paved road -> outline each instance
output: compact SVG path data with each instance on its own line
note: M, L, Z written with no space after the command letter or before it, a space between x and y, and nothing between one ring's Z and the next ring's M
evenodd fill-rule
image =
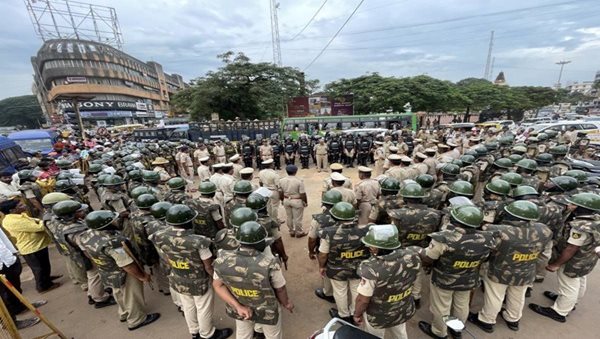
M125 324L119 323L116 311L116 306L97 310L87 304L86 296L79 287L71 284L68 278L62 278L63 286L44 295L50 302L40 310L59 328L70 338L84 339L89 338L156 338L173 339L190 337L183 317L171 302L169 297L162 296L156 291L146 289L147 311L162 313L162 318L153 324L130 333ZM315 297L312 290L320 285L316 262L308 260L306 238L299 239L289 238L285 224L282 231L290 260L290 270L285 273L288 284L288 291L296 307L293 315L284 310L283 322L285 339L305 339L329 320L328 310L332 305ZM600 338L600 325L596 312L600 306L600 274L597 270L589 276L587 293L585 299L569 317L566 323L561 324L537 315L525 307L520 331L514 332L508 329L500 318L494 334L485 333L472 326L467 326L477 338ZM321 184L328 174L318 173L314 170L300 170L298 176L304 179L309 195L309 206L306 210L304 218L305 225L309 225L310 216L319 211ZM419 320L430 320L430 314L428 310L428 295L424 294L422 307L408 323L408 333L410 338L428 338L416 327ZM535 284L533 296L526 301L549 305L548 301L541 295L544 290L556 287L556 277L551 273L543 284ZM226 316L222 301L215 297L215 322L218 327L233 326L233 321ZM30 271L26 268L23 287L26 295L31 300L42 298L35 291ZM64 260L53 248L51 252L54 273L59 273L67 276ZM48 332L43 323L22 332L23 338L31 338ZM356 183L359 178L355 169L348 169L346 174ZM472 310L478 310L481 306L481 294L477 293ZM282 207L279 214L282 218L285 214Z

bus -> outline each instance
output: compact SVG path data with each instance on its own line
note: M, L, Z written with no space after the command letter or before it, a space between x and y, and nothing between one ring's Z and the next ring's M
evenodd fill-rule
M27 155L23 151L20 146L10 139L6 137L0 136L0 169L17 169L17 165L19 164L19 159L26 159Z
M37 129L39 130L25 130L14 132L9 134L8 137L10 139L20 146L24 152L31 155L37 152L41 152L44 156L53 151L53 146L57 138L57 132L50 130Z

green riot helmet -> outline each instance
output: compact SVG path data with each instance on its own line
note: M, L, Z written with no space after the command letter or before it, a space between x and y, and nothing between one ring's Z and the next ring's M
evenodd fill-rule
M519 161L523 159L523 156L519 154L511 154L508 158L510 159L513 164L515 164Z
M522 176L520 174L513 172L510 172L502 174L501 179L509 183L510 185L515 187L521 184L523 180Z
M485 189L494 194L506 196L510 193L511 185L507 181L500 179L496 179L491 181L485 186Z
M167 212L165 218L167 224L173 226L183 225L192 222L196 217L198 213L188 206L181 204L177 204L170 207Z
M209 181L203 181L205 182L201 182L199 186L199 190L202 195L209 195L215 193L217 190L217 188L215 184Z
M392 224L387 225L374 225L370 226L367 234L361 239L362 243L369 247L373 247L381 249L390 250L395 250L401 246L399 239L399 233L397 227Z
M553 177L549 179L551 182L563 191L566 192L572 191L578 187L578 183L576 178L569 176L556 176L558 177Z
M543 132L544 133L549 137L547 138L555 138L558 134L558 132L554 130L553 130L548 129Z
M554 160L554 158L552 154L548 153L541 153L536 156L536 160L539 164L544 165L550 165Z
M105 180L111 175L103 173L101 174L99 174L97 178L97 185L103 185Z
M416 177L415 180L419 185L425 189L430 189L428 188L434 187L433 186L435 182L435 178L432 176L428 174L421 174Z
M518 198L531 195L534 196L539 196L539 192L534 188L530 186L524 185L520 186L518 186L513 190L512 194L513 198Z
M255 211L260 211L267 208L268 198L265 197L257 193L253 193L248 196L248 197L246 201L246 207L250 208Z
M151 208L154 204L158 202L158 199L152 194L147 193L139 196L135 199L135 203L138 208L141 209L147 209Z
M174 177L170 179L167 182L168 187L172 190L178 190L186 187L186 182L183 178L179 177Z
M234 184L233 191L236 194L249 194L253 192L252 184L250 181L244 180L240 180Z
M20 180L30 180L34 179L33 171L31 170L29 170L25 169L27 170L22 170L18 172L18 176Z
M497 150L499 146L500 145L496 142L492 141L488 142L487 141L484 145L485 148L489 151Z
M381 188L382 192L389 194L397 194L400 189L400 182L396 179L392 177L386 177L381 183Z
M248 221L257 221L258 217L256 213L250 208L246 207L240 207L231 212L230 218L229 222L233 228L238 228L244 223Z
M478 157L478 155L477 151L473 150L474 149L470 149L466 151L465 150L464 155L469 155L474 157L474 158Z
M66 200L55 203L51 210L57 217L62 218L66 216L74 216L75 212L82 208L82 204L76 201L72 200Z
M59 167L61 169L70 169L72 164L70 161L66 160L58 160L55 162L58 168Z
M462 164L470 165L474 163L475 162L475 158L474 156L465 154L466 155L462 155L459 159L464 163Z
M470 182L462 180L458 180L453 182L449 185L449 190L456 195L469 197L473 196L474 192L474 190L473 186Z
M91 229L100 230L110 225L118 218L118 214L112 211L106 210L100 210L96 211L93 211L88 214L85 219L86 226Z
M91 163L93 164L90 164L88 169L88 173L93 174L95 174L101 172L103 168L102 164L95 163Z
M409 183L405 185L404 186L400 191L400 196L404 198L410 198L421 199L425 197L426 197L425 191L423 189L419 184L415 182L416 183Z
M125 170L125 172L129 173L131 171L135 169L135 167L131 165L126 165Z
M544 141L549 139L549 137L547 133L542 132L537 134L537 139L540 141Z
M516 154L521 154L521 155L527 152L527 147L523 145L516 145L512 148L512 152Z
M58 192L62 192L75 188L76 186L72 181L67 179L68 180L60 180L56 181L54 188L55 191Z
M151 188L144 186L138 186L131 190L129 194L132 199L137 199L140 195L149 193L152 194L153 192L151 189Z
M469 205L463 205L452 208L450 213L452 218L458 223L465 226L475 228L479 228L484 218L483 212L477 207Z
M535 203L528 201L522 200L512 202L504 207L504 210L511 215L517 218L524 220L530 221L534 221L539 219L539 212L538 207Z
M329 212L332 217L337 220L350 221L354 220L356 216L356 212L354 207L350 203L344 202L338 202L331 208Z
M150 207L150 211L152 216L157 219L161 220L165 218L166 214L170 207L174 206L173 205L172 203L166 201L162 201L154 204Z
M500 168L505 169L510 169L514 166L513 165L512 161L508 158L500 158L494 161L494 165Z
M41 201L43 205L53 205L61 201L70 200L72 199L69 195L59 192L52 192L43 196L42 201Z
M568 202L577 206L596 212L600 212L600 196L596 194L592 193L579 193L567 198Z
M529 159L522 159L516 163L516 167L524 169L529 171L533 171L537 170L537 163L535 160Z
M330 190L326 192L325 192L322 197L322 204L325 205L332 206L337 203L342 201L342 194L337 190Z
M117 186L121 185L125 183L122 177L121 176L112 174L113 175L110 175L106 178L105 179L103 183L104 186Z
M553 155L563 156L567 154L568 150L566 146L564 145L556 145L558 146L554 146L549 149L549 153Z
M454 164L450 163L445 163L441 168L441 172L446 175L456 176L457 175L460 173L460 167Z
M459 159L454 159L449 163L459 166L459 168L462 168L465 164Z
M569 170L564 173L565 176L569 176L575 178L580 184L586 182L589 174L581 170Z
M508 136L509 137L502 137L498 139L499 145L502 146L509 146L513 143L513 139L512 138Z
M477 156L479 157L486 156L488 153L488 149L484 146L479 146L475 148L476 153L477 151Z
M264 246L265 241L268 235L268 233L266 229L256 221L247 221L242 224L238 227L236 234L236 239L243 245L260 245Z
M160 175L158 172L146 170L142 172L142 177L144 182L155 183L157 183L156 184L160 182Z
M142 174L141 170L137 169L135 169L128 172L128 178L131 180L136 181L140 181L142 178Z
M61 171L56 177L56 179L57 181L62 180L68 180L72 178L73 178L73 174L67 171Z

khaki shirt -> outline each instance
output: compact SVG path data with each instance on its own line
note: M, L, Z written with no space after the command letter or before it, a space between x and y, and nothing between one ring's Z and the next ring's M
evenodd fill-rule
M295 176L288 176L280 179L279 184L284 195L284 197L282 198L297 199L301 198L301 194L305 194L305 187L303 181L299 178Z
M316 155L326 155L328 151L328 146L325 144L319 144L315 145L315 151Z
M199 158L200 159L204 157L210 157L210 152L206 148L204 149L198 149L194 151L193 155L194 159L198 162L200 162Z
M258 178L259 176L259 181L262 185L263 186L272 190L277 190L279 189L280 177L273 169L264 169L259 172Z
M402 142L397 145L398 149L399 149L398 154L407 154L409 150L409 146L406 143Z
M271 159L273 156L273 149L271 145L262 145L259 147L259 151L261 158L261 159L266 160Z
M331 178L328 178L324 180L323 189L323 193L328 191L332 189L333 187ZM350 189L354 188L353 187L351 180L347 178L342 186L343 187Z
M204 165L200 165L197 170L198 176L200 180L200 182L207 181L211 178L210 168L208 166Z
M376 203L380 192L380 186L378 181L374 179L369 178L361 181L356 187L354 191L357 200L360 203L364 202L372 204Z
M240 175L240 171L244 168L242 165L235 163L233 165L233 175L236 180L240 180L241 176Z
M353 190L343 187L335 187L331 190L336 190L340 192L342 196L342 201L347 202L355 206L357 205L357 201L356 196Z
M215 145L213 148L213 153L218 157L224 157L225 155L225 153L224 146L219 146Z
M232 199L234 195L233 191L233 187L236 181L233 176L228 174L225 174L220 178L218 188L223 194L224 196L224 201L226 202Z
M384 154L386 158L388 157L390 153L389 148L394 145L393 144L389 139L388 141L384 141L383 145L384 153Z
M374 152L374 160L377 161L385 160L385 154L383 149L384 148L380 146L376 148Z

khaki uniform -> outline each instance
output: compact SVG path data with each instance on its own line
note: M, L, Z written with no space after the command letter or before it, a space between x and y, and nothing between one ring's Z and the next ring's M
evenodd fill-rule
M287 224L290 233L303 233L304 231L302 225L304 207L304 203L301 199L301 195L306 194L303 181L295 176L289 176L284 178L280 179L279 184L283 193L283 204L286 212L287 220Z
M379 176L379 175L383 174L383 167L385 160L385 155L384 150L382 146L378 146L375 150L374 152L375 168L375 176Z
M212 150L215 156L216 163L226 163L226 155L225 150L223 145L215 145Z
M331 178L330 177L326 179L325 178L322 190L323 194L324 193L332 189L333 187ZM352 189L353 187L352 183L350 179L346 179L342 187L349 189Z
M234 163L233 166L233 177L234 177L236 181L239 181L241 179L240 172L244 167L241 165L237 163Z
M328 146L325 144L318 143L320 144L315 145L315 151L317 163L317 167L318 171L319 172L327 167L327 160Z
M215 201L220 205L222 210L221 213L224 214L223 207L225 204L223 193L219 188L220 186L220 182L224 175L220 173L214 173L209 179L209 181L213 183L217 187L217 191L215 193Z
M429 157L422 162L428 166L428 170L427 174L431 175L435 177L436 177L437 171L437 165L438 163L436 159L432 157Z
M279 222L278 214L279 210L279 205L281 201L281 197L279 195L279 187L280 178L279 174L272 169L264 169L259 172L259 181L261 185L271 190L272 194L269 200L270 203L266 206L269 214L275 221Z
M343 187L333 187L332 190L335 190L339 191L342 195L342 201L347 202L353 205L353 206L357 206L357 199L355 194L353 190L346 188L342 186Z
M262 161L273 159L273 147L270 145L261 145L259 148L259 153Z
M379 183L377 180L369 178L361 181L356 187L354 191L358 204L358 223L362 225L368 223L369 216L373 205L377 203L378 197L380 193L380 188Z
M205 149L198 149L193 152L193 155L194 159L198 165L200 163L200 159L206 157L210 157L210 153L207 148L203 148Z
M200 165L197 169L197 172L200 182L209 181L209 180L211 176L210 169L208 166L204 165Z
M223 194L223 201L225 204L232 199L233 199L234 195L233 191L233 187L236 181L234 177L233 176L225 173L219 181L219 185L217 187L218 191L219 189Z
M193 181L193 162L191 158L186 152L180 152L176 154L175 158L180 176L189 182Z

